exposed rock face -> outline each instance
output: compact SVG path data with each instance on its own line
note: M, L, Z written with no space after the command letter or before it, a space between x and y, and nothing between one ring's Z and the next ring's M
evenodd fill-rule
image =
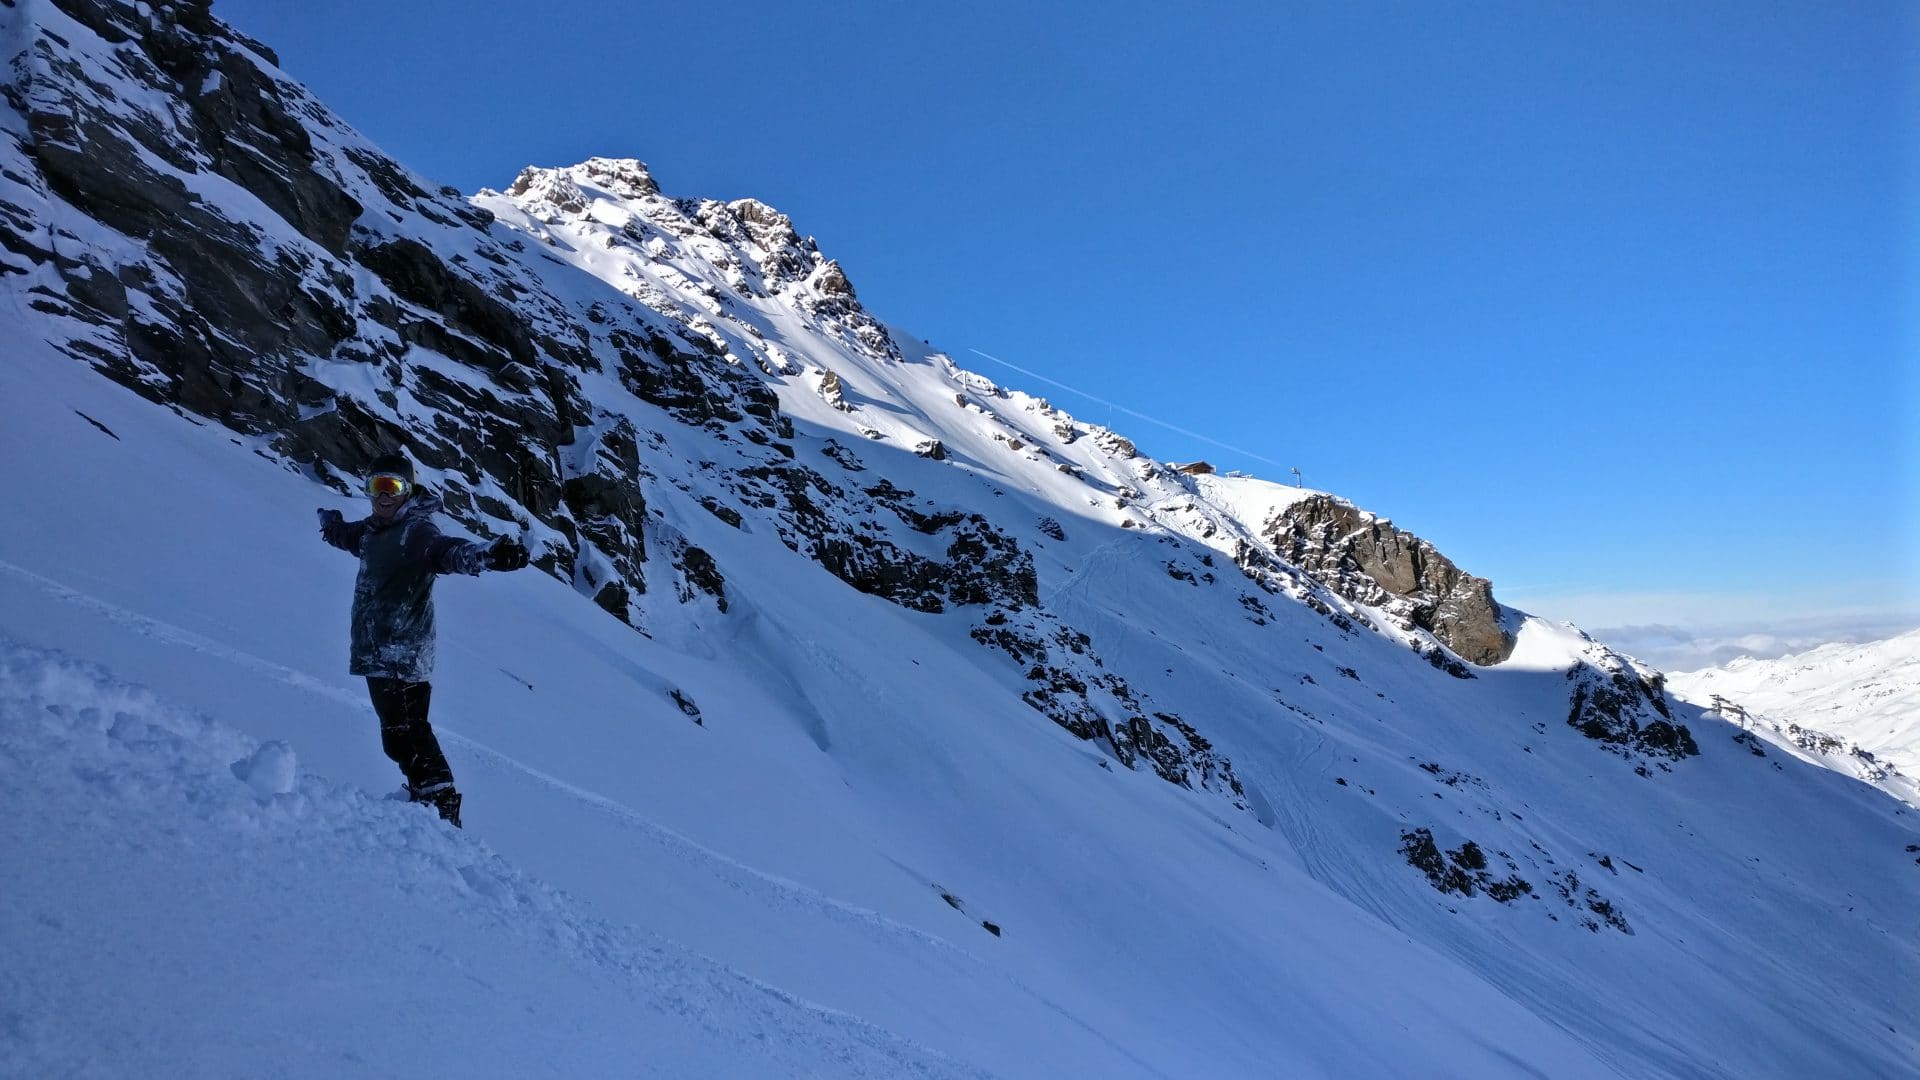
M1000 604L1017 610L1038 603L1038 581L1032 558L1012 537L978 514L937 506L885 481L862 490L843 485L802 464L789 463L748 470L729 480L742 504L772 512L783 544L806 555L854 588L920 612L937 613L956 606ZM904 533L872 526L890 517L904 527Z
M1021 669L1028 685L1022 699L1076 737L1101 744L1126 768L1147 767L1170 783L1224 795L1244 810L1246 794L1229 761L1183 717L1157 709L1119 673L1109 670L1093 648L1091 638L1044 612L994 609L970 633L975 640L1010 657Z
M1635 764L1638 771L1646 774L1648 761L1663 771L1669 769L1668 763L1701 753L1689 728L1676 720L1665 695L1662 676L1639 667L1597 644L1588 651L1592 661L1578 665L1566 672L1570 685L1570 705L1567 724Z
M272 54L219 24L202 0L144 5L61 0L41 6L3 92L20 119L4 131L7 160L22 163L0 175L0 273L27 275L30 306L65 328L59 346L148 398L268 439L274 451L342 488L376 454L404 446L434 477L451 514L482 535L531 530L536 563L627 620L644 585L646 497L633 424L587 400L581 378L610 369L640 397L701 423L716 419L755 429L765 444L785 434L766 387L708 361L717 350L637 307L585 311L550 294L525 263L521 240L493 234L493 217L448 189L432 190L341 125L302 89L265 72L256 61ZM530 170L520 181L559 203L582 197L550 174ZM638 192L652 185L644 169L605 162L603 181Z
M1489 581L1465 573L1426 541L1331 496L1316 495L1289 505L1264 526L1263 538L1283 557L1350 601L1386 609L1410 626L1427 630L1461 657L1479 666L1499 663L1512 654L1514 639L1503 627Z

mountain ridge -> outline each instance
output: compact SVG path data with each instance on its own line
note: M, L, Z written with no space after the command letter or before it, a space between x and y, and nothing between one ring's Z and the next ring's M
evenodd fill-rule
M1443 571L1385 587L1359 556L1419 544L1364 511L1331 532L1380 538L1299 565L1264 535L1273 515L1338 497L1246 479L1188 475L1035 397L1002 388L864 311L845 272L764 203L670 198L633 158L522 172L506 191L465 197L422 181L361 138L197 3L20 0L6 7L7 109L0 117L0 263L22 352L4 374L6 460L25 504L58 506L70 536L0 524L11 634L120 653L117 667L252 735L284 739L346 783L378 783L364 708L331 669L326 629L259 615L244 598L288 594L323 612L343 566L327 551L284 550L316 501L341 503L374 453L403 445L470 535L523 537L542 573L448 591L446 704L474 827L617 922L646 922L766 983L855 1015L982 1070L1030 1074L1072 1045L1139 1074L1410 1071L1435 1047L1460 1074L1720 1075L1883 1070L1911 1050L1894 989L1913 971L1911 822L1897 802L1797 762L1755 757L1731 724L1667 695L1661 676L1577 632L1524 616ZM1020 1019L994 1003L993 980L929 977L945 963L677 862L595 817L611 808L670 828L738 864L983 952L983 970L1029 985L1048 1006ZM1441 607L1481 596L1506 656L1474 667L1436 635ZM116 612L166 612L183 633L132 634ZM852 978L815 941L843 948L885 977ZM1758 1034L1745 1004L1756 986L1778 1005ZM215 572L203 551L239 551Z

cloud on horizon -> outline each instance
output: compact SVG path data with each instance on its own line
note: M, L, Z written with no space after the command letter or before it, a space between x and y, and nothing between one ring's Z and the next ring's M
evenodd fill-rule
M1588 630L1592 637L1669 673L1723 665L1744 655L1765 660L1804 652L1828 643L1862 643L1887 639L1920 628L1920 612L1880 612L1688 626L1660 623L1633 624Z

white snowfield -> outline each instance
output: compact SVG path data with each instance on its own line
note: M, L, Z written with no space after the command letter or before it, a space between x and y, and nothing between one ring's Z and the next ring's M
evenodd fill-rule
M1646 779L1565 727L1563 663L1582 637L1529 621L1514 665L1457 682L1381 635L1324 633L1308 612L1286 624L1325 652L1241 630L1215 606L1185 607L1152 537L1064 545L1042 589L1107 641L1167 669L1163 693L1212 723L1248 783L1253 813L1125 769L1035 715L963 641L964 624L862 597L773 544L728 561L735 614L663 606L651 641L612 621L563 584L529 573L444 581L435 716L468 798L465 833L376 795L396 786L360 685L342 672L353 563L312 536L312 505L340 501L218 430L158 409L68 360L31 347L0 368L0 451L15 512L0 518L0 628L6 639L0 929L0 1075L390 1075L437 1067L479 1075L1727 1076L1902 1075L1910 1071L1919 871L1901 849L1920 837L1906 808L1865 786L1794 762L1755 762L1703 724L1706 753ZM1407 825L1439 829L1442 846L1515 832L1622 907L1635 933L1589 932L1544 879L1517 905L1435 893L1395 850ZM290 746L302 769L290 788L253 779L259 742ZM1325 691L1364 667L1366 708ZM1415 765L1433 760L1468 777L1450 787ZM669 687L700 702L704 726L675 708Z
M1769 730L1792 725L1809 732L1828 735L1910 776L1920 776L1920 629L1885 640L1861 644L1834 643L1793 655L1763 661L1743 656L1722 666L1670 675L1669 685L1677 695L1702 706L1712 706L1715 695L1740 706Z
M1247 477L1186 477L1040 399L1003 389L856 307L831 264L766 206L662 198L638 161L600 158L474 198L497 217L487 231L393 210L347 155L379 152L291 88L322 160L370 211L362 225L520 274L575 325L668 326L714 343L720 362L764 380L793 424L792 461L854 491L892 483L930 511L980 514L1033 558L1039 600L1012 615L1057 620L1054 657L1087 651L1093 705L1187 722L1239 781L1179 786L1054 723L1029 703L1029 665L979 643L980 605L924 614L857 591L781 541L777 517L720 482L773 452L635 397L608 371L576 373L598 424L628 423L640 434L649 558L634 631L565 583L531 570L441 581L433 718L466 799L464 832L398 800L363 684L345 673L354 560L318 540L313 508L359 509L257 440L148 402L56 348L62 334L97 333L31 306L28 287L66 288L44 265L0 278L0 832L0 1076L1260 1077L1846 1078L1920 1076L1920 814L1888 792L1746 737L1735 724L1656 695L1701 752L1667 759L1596 741L1570 724L1570 695L1643 694L1654 678L1575 629L1505 612L1519 644L1511 660L1456 679L1414 650L1433 641L1278 564L1254 582L1232 556L1266 554L1261 527L1304 490ZM418 345L388 364L305 357L303 371L371 414L421 430L450 419L421 404L417 374L486 379ZM142 249L31 185L6 108L0 194L34 203L65 250L136 263ZM181 182L254 236L335 263L249 195L206 170ZM39 0L23 0L123 108L166 114L105 61L110 46ZM705 550L725 577L726 607L684 584L669 551L679 542ZM837 525L936 545L874 514Z
M573 901L432 818L311 774L294 776L295 756L281 741L261 745L73 658L0 639L0 776L11 804L33 808L0 824L8 882L7 963L0 971L0 1069L8 1076L538 1075L959 1077L977 1072L848 1015L811 1006L657 936L596 920Z

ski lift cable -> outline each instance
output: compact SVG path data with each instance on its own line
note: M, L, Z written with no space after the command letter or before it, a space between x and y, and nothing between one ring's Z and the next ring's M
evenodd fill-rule
M1027 376L1099 404L1133 418L1161 427L1197 441L1280 468L1288 467L1273 459L1220 441L1113 402L975 348L968 348L970 352Z

